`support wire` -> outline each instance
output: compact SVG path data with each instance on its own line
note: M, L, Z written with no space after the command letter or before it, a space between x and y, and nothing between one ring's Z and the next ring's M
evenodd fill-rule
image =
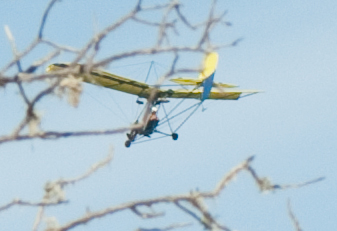
M160 126L165 123L169 120L170 120L180 115L196 106L202 102L197 102L199 103L194 104L186 109L169 118L165 118L167 117L163 118L167 120L162 121L157 127Z
M200 102L199 102L195 109L191 112L189 116L176 128L174 132L175 134L178 130L178 128L179 130L181 126L193 115L200 106L201 104L202 106L203 101L202 101Z
M170 120L167 120L171 133L173 133L172 126L171 128ZM163 109L166 116L165 118L167 118L168 114L167 116L166 110L163 104Z

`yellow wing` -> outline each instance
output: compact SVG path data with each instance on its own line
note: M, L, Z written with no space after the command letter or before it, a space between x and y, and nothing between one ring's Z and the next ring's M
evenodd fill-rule
M94 70L89 73L90 74L82 73L77 76L83 78L83 81L89 83L100 86L120 91L131 94L136 95L143 98L149 98L151 91L156 88L151 87L147 84L127 78L99 70ZM47 67L47 72L51 72L55 71L60 70L69 66L68 64L53 64ZM80 68L82 66L78 64Z
M203 90L201 89L190 90L186 89L157 89L147 84L134 80L99 70L92 70L89 74L83 73L78 74L78 77L82 77L85 82L104 87L109 88L131 94L136 95L142 98L148 98L153 91L157 91L158 97L161 98L184 98L201 99L201 97ZM235 100L239 98L242 93L251 93L249 94L260 92L256 90L246 90L234 89L230 89L222 89L224 90L213 89L210 93L208 99L231 100ZM68 67L68 64L53 64L47 67L47 72L51 72L60 70ZM82 66L78 64L80 70Z

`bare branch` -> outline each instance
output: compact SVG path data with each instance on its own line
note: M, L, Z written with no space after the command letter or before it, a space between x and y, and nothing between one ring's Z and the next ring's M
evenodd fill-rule
M4 75L5 72L20 60L25 56L31 52L40 42L38 39L36 39L30 44L31 45L27 47L22 53L18 54L17 53L17 57L9 63L0 71L0 75Z
M302 187L319 182L325 179L325 177L320 177L316 179L301 183L297 184L290 184L286 185L272 184L270 180L268 178L264 177L263 178L259 177L255 171L252 167L248 166L247 171L251 173L251 174L261 191L267 191L280 189L283 190L291 188L298 188Z
M142 19L136 16L135 15L132 19L135 21L140 23L143 24L156 27L160 26L160 23L149 21Z
M38 35L36 39L34 39L30 46L27 47L25 51L20 54L17 53L15 45L13 36L9 36L9 40L11 41L13 52L15 55L14 60L12 61L8 64L0 71L0 75L2 75L11 67L16 63L18 65L19 71L20 72L22 72L21 63L20 65L20 60L29 53L41 42L42 36L43 31L46 20L49 13L49 12L57 0L51 0L46 9L42 18L42 19ZM10 31L8 26L5 27L6 33L7 35L11 35Z
M207 50L197 47L193 46L189 47L180 47L174 46L176 47L164 47L166 48L158 47L154 47L136 50L130 51L115 55L112 56L104 59L98 62L94 65L95 68L105 66L111 62L130 57L134 57L147 55L154 54L168 53L187 52L196 52L203 53Z
M14 37L11 32L9 28L9 26L5 25L5 31L11 45L14 58L16 61L16 62L18 69L19 72L22 72L22 68L21 66L20 59L18 58L18 54L17 51ZM24 90L20 81L17 81L17 84L19 88L20 93L23 99L26 104L29 104L30 102Z
M43 15L41 23L39 30L38 37L40 39L42 39L43 35L43 32L46 21L50 11L54 5L58 0L51 0L48 5Z
M208 228L212 228L207 225L209 224L204 224L204 223L201 218L192 211L187 208L184 206L178 201L177 202L176 200L175 205L183 211L188 214L196 220L205 226L205 228L210 229Z
M128 131L131 129L138 129L140 128L144 125L140 123L140 124L135 125L127 127L125 127L117 129L106 130L96 131L90 131L68 132L57 132L53 131L45 132L40 132L35 134L29 135L30 134L22 135L18 135L4 136L0 137L0 144L7 142L13 141L28 140L39 138L42 139L47 139L45 140L51 139L66 138L71 136L75 137L79 136L100 135L109 135L121 133Z
M226 187L231 180L233 180L236 175L243 170L244 170L250 167L250 163L254 160L254 156L251 156L245 161L236 167L232 169L229 173L222 178L215 188L211 194L207 195L207 194L202 196L209 197L214 197L219 195L222 190Z
M131 210L133 212L140 217L146 219L150 218L154 218L158 217L163 216L166 214L162 212L160 213L154 212L148 213L142 212L136 207L132 207Z
M56 43L43 38L42 40L41 38L41 43L44 43L61 51L65 51L78 54L79 52L80 54L80 50L76 49L72 47L56 44Z
M167 31L166 33L168 26L166 25L172 25L172 23L167 23L167 19L170 13L175 7L178 3L177 1L171 1L170 5L167 8L165 13L163 14L162 21L159 27L159 33L157 41L157 47L160 47L162 45L163 39L167 38Z
M59 55L60 54L60 50L55 50L57 51L52 52L46 56L39 60L32 63L32 65L28 68L27 69L25 72L26 73L32 73L36 71L36 69L48 62L52 59ZM20 77L20 74L19 75Z
M85 214L84 216L74 220L56 230L61 231L69 230L83 224L85 224L93 220L99 218L119 212L124 211L129 209L133 210L140 206L150 206L155 204L164 203L171 203L178 204L183 201L190 203L195 203L196 200L200 198L212 198L218 195L220 191L224 189L224 186L217 186L214 190L210 192L206 192L202 193L202 192L195 194L185 194L172 196L168 196L156 198L154 198L147 200L143 200L130 202L107 208L100 211L94 212L89 213L91 214ZM224 181L227 183L232 180L234 176L244 169L252 160L252 158L249 158L241 164L236 167L222 179L220 185L224 185ZM210 215L206 215L205 211L201 211L199 207L199 211L206 217L210 219ZM221 226L216 223L217 226L219 227L226 228L223 226ZM212 221L215 222L215 220Z
M293 184L281 185L275 185L272 187L282 189L294 188L298 188L313 184L325 180L325 177L320 177L312 180L297 184Z
M193 30L194 30L198 27L192 25L192 24L188 22L187 18L181 13L180 9L181 5L180 4L176 4L175 6L175 10L176 10L178 16L184 24L188 27Z
M142 228L137 229L136 231L166 231L175 229L180 228L186 227L191 225L191 223L181 223L179 224L173 224L167 227L163 228L154 228L150 229Z
M43 206L39 207L39 208L35 219L32 230L35 231L37 231L39 226L41 223L45 208L46 207Z
M45 206L53 206L61 204L68 203L67 201L48 202L34 202L24 201L20 199L14 199L13 201L7 204L0 207L0 212L8 209L15 205L26 206L36 207Z
M72 63L72 65L76 65L85 55L92 46L97 46L97 44L101 42L111 31L113 31L122 25L126 22L133 18L139 12L141 8L141 1L139 0L137 5L134 10L122 17L116 22L107 27L102 31L95 36L94 37L94 38L89 41L86 46L82 49L78 55Z
M300 226L298 221L295 215L292 210L291 205L291 203L289 199L288 202L288 213L291 219L296 230L297 231L303 231Z
M65 200L63 191L62 190L66 185L73 184L86 179L96 172L101 168L106 166L111 162L113 155L112 150L107 157L101 161L93 165L88 171L81 175L77 177L70 179L62 179L55 181L51 182L47 182L45 186L45 194L41 202L34 202L24 201L20 199L15 199L11 202L7 204L0 207L0 212L8 209L16 205L36 207L40 207L35 221L34 223L33 230L36 229L41 221L41 218L43 214L44 208L47 206L53 206L67 203L69 202Z
M5 28L5 32L11 45L12 50L14 58L16 59L17 57L17 50L14 37L12 34L8 25L5 25L4 30ZM20 69L19 71L21 71Z
M109 155L106 158L99 162L91 166L91 168L86 172L84 174L74 178L66 179L61 179L55 182L58 184L62 186L62 187L69 184L74 184L80 181L84 180L89 177L99 169L104 167L109 164L110 164L113 158L113 152L111 151Z

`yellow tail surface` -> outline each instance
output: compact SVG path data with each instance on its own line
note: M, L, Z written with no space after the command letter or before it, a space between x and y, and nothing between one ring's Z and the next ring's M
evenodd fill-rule
M203 70L199 75L198 79L202 81L204 80L210 76L215 72L218 62L218 53L214 52L210 52L212 53L207 54L204 59L203 64Z
M212 52L208 54L207 54L204 59L202 65L203 70L200 73L198 77L198 78L191 79L193 78L179 78L171 79L169 80L178 84L185 85L197 85L201 84L204 80L211 76L215 71L217 66L218 60L218 55L216 52Z

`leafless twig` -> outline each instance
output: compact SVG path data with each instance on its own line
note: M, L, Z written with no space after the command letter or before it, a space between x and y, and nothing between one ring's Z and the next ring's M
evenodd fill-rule
M268 178L264 177L263 178L259 177L258 176L254 169L250 167L247 168L247 169L251 174L261 191L268 191L281 189L281 190L293 188L298 188L302 187L319 182L325 179L325 177L319 177L319 178L308 181L302 183L294 184L287 184L283 185L277 184L273 184Z
M169 226L162 228L149 228L151 229L144 228L140 228L134 231L166 231L175 229L179 228L183 228L191 225L191 223L179 223L177 224L173 224Z
M7 204L0 207L0 212L8 209L15 205L26 206L37 207L44 206L42 207L48 206L52 206L61 204L66 203L67 203L67 201L51 202L33 202L25 201L18 199L14 199L13 201Z
M194 204L196 209L203 214L203 216L208 220L202 220L204 226L205 222L209 222L209 227L214 226L221 229L226 230L230 230L224 226L218 224L214 218L199 205L197 205L199 200L203 198L213 198L219 195L220 193L231 180L240 172L248 167L253 158L248 158L247 160L240 164L223 177L218 184L212 191L208 192L200 192L171 196L166 196L157 198L153 198L148 200L144 200L129 202L115 206L104 209L100 211L92 212L72 221L65 225L58 228L57 231L62 231L69 230L76 227L87 223L95 219L109 215L127 210L135 211L135 208L142 206L151 206L156 204L165 203L179 204L182 202L186 202L192 205Z
M288 212L291 219L296 230L297 231L303 231L300 226L298 221L295 215L292 210L291 205L291 203L289 199L288 202Z
M45 186L45 194L41 202L32 202L26 201L19 199L15 199L11 202L0 207L0 212L7 210L16 205L20 206L24 206L37 207L44 208L48 206L53 206L68 203L65 199L62 191L65 186L70 184L74 184L87 178L97 171L99 169L109 164L113 157L112 150L107 157L101 161L93 165L88 171L81 175L77 177L68 179L61 179L51 182L47 182ZM34 227L37 227L43 213L43 210L39 210Z

